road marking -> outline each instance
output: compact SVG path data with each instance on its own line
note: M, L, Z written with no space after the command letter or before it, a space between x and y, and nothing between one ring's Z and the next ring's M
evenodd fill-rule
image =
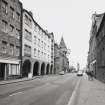
M75 98L77 93L77 91L79 87L81 79L77 82L77 83L73 92L71 96L67 105L75 105L74 102L75 102Z
M62 94L56 103L56 105L61 105L65 103L64 99L65 101L66 99L66 98L69 93L69 91L67 91L63 93L63 96Z
M8 96L12 96L24 93L22 92L16 92L18 93L14 93Z

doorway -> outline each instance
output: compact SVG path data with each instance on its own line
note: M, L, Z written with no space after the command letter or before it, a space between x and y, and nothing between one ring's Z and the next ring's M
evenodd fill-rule
M0 80L4 80L5 78L5 63L0 63Z

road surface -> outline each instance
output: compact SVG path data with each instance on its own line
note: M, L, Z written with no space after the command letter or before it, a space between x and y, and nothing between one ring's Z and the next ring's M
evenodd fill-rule
M82 77L77 77L76 74L64 74L66 75L45 76L29 81L20 82L11 84L1 85L0 88L0 105L67 105L68 102L77 83L81 78Z

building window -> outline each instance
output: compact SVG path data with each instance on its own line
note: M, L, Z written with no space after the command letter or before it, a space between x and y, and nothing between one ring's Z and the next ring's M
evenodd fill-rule
M34 36L34 44L36 44L36 36Z
M30 18L25 14L25 23L30 27L32 27L32 22Z
M28 41L32 41L32 35L30 31L29 33L29 31L25 29L25 36L24 34L25 39L30 40Z
M44 32L43 35L44 40L45 40L45 36L46 36Z
M17 11L16 13L16 20L19 21L20 21L20 15Z
M6 14L7 14L7 4L8 6L7 2L6 2L3 0L2 1L2 12Z
M41 41L41 45L43 49L43 41Z
M10 34L13 35L14 33L14 26L12 25L10 25Z
M16 56L19 56L20 54L20 47L18 46L16 46Z
M43 51L42 53L42 58L43 56Z
M29 16L25 15L25 22L28 23L28 17Z
M48 52L49 50L49 44L48 46Z
M46 43L44 43L44 50L46 50Z
M10 44L10 53L9 51L10 55L14 55L14 45L12 44Z
M53 39L51 41L53 44Z
M10 25L10 32L13 32L14 30L14 26L12 25Z
M20 39L20 30L18 29L16 29L16 38L19 39Z
M32 22L30 18L29 20L28 23L29 21L29 26L32 27Z
M36 58L36 48L34 48L34 55Z
M7 42L6 41L2 41L2 53L7 53Z
M8 5L6 1L2 0L2 12L6 14L7 14L7 5Z
M3 32L7 32L7 22L3 20L2 21L2 30Z
M31 55L31 47L27 45L24 45L24 55L30 57Z
M14 16L14 8L10 7L10 16L13 20Z
M40 39L38 39L38 46L40 46Z
M36 31L37 33L39 29L37 25L36 27Z
M14 64L10 64L9 67L9 75L19 75L20 73L19 65Z
M35 23L34 25L34 27L35 33L37 31L37 27Z
M40 50L38 50L38 57L40 57Z

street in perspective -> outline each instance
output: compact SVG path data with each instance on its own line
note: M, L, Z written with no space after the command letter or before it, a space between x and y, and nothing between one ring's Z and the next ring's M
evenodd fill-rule
M66 74L64 75L48 76L42 77L28 81L14 83L5 85L1 85L0 88L0 105L67 105L69 100L76 85L76 84L82 79L78 77L77 78L75 74L71 75L72 74Z
M99 2L94 0L93 1L89 0L85 2L82 0L77 1L75 0L55 0L51 1L45 0L44 1L38 0L4 0L0 0L0 105L105 105L105 50L105 6L102 4L105 4L105 1L103 0Z

